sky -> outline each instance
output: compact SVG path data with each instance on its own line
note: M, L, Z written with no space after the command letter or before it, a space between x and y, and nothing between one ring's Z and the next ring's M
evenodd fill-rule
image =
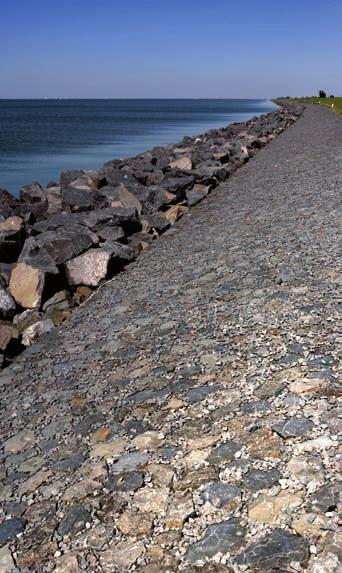
M152 97L187 98L262 98L291 95L316 95L319 89L342 96L342 0L100 0L0 0L0 98L148 98Z

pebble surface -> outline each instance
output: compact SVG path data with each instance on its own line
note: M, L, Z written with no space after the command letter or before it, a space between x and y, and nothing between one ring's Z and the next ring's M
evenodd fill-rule
M340 500L338 432L341 388L337 382L341 342L338 321L340 199L342 186L342 121L328 109L308 105L301 118L160 238L133 263L77 309L67 323L45 335L0 374L1 404L0 449L0 572L107 572L132 571L155 573L184 571L267 573L283 572L338 573L341 548L337 522Z

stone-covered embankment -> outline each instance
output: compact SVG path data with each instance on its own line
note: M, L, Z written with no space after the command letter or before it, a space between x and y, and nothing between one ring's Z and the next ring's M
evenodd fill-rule
M0 188L0 365L7 365L20 351L29 346L43 333L49 331L69 317L72 309L86 299L92 291L130 262L157 237L220 183L227 180L230 175L277 135L297 119L303 108L293 103L283 108L242 124L234 124L222 129L212 130L196 138L185 138L180 144L157 148L130 159L110 161L97 171L68 171L61 174L59 183L51 182L45 189L37 182L24 186L20 191L19 200Z
M340 278L339 242L341 214L342 121L328 109L309 107L298 121L258 153L256 157L187 214L142 255L73 312L69 320L42 337L0 374L1 400L0 425L0 572L109 573L179 573L338 573L340 550L338 513L340 501L338 433L340 429L338 371L340 352L338 295Z

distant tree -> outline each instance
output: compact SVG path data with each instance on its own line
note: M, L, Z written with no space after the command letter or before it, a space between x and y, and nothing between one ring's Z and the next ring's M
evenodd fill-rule
M328 97L330 98L334 98L334 95L332 94Z
M319 97L322 98L326 98L326 92L323 90L319 90Z

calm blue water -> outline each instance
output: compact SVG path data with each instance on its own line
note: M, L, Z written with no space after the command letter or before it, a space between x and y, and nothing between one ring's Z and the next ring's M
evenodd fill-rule
M235 121L244 121L253 116L272 111L276 106L268 100L237 100L231 99L199 100L181 99L173 100L117 100L0 100L0 186L16 194L22 185L35 180L45 184L50 180L58 180L60 172L66 169L77 168L88 169L100 167L105 161L115 158L131 156L158 145L177 142L187 135L195 135L215 127L221 127Z

